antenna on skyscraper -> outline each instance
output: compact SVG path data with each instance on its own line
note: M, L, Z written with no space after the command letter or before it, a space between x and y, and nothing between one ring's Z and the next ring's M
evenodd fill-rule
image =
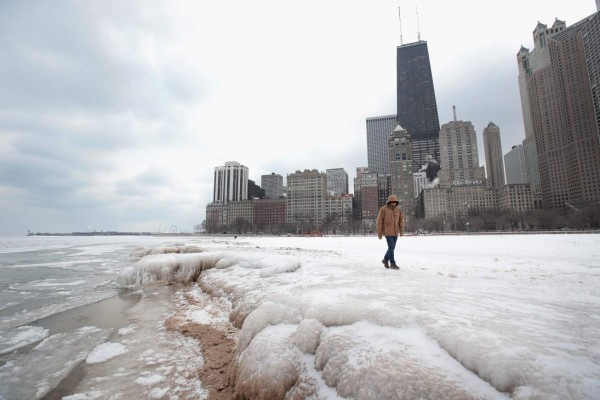
M400 4L400 0L398 0L398 14L399 18L400 36L400 45L403 45L403 39L402 28L401 15Z
M417 30L418 38L419 43L421 40L420 32L419 15L418 10L418 6L416 6L417 25L418 31Z
M456 106L454 105L452 106L453 110L454 119L455 123L457 121L456 110Z

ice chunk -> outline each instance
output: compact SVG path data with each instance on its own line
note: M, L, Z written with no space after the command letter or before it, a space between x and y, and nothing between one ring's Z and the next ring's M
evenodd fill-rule
M127 347L119 343L114 343L108 342L102 344L98 346L90 353L86 359L87 364L93 364L103 362L120 355L127 353L128 351Z
M188 318L192 320L193 322L201 324L208 325L212 323L214 319L212 315L210 313L205 310L195 310L193 311L192 311L187 314Z
M169 390L169 388L153 388L149 394L150 398L155 399L164 399L167 394Z
M93 400L105 398L107 397L107 393L103 391L91 391L89 392L76 394L63 397L62 396L62 400Z
M22 326L6 331L0 332L0 355L8 353L46 338L49 334L48 329L34 326Z
M27 354L0 367L0 398L13 399L39 399L49 392L61 382L75 366L85 359L90 351L108 338L111 330L92 327L84 327L72 332L56 334L48 337L41 342Z
M120 328L118 331L118 333L122 336L124 336L133 332L137 329L137 326L134 324L130 325L126 326L128 327Z
M135 380L135 382L141 385L151 385L155 384L164 380L164 376L155 374L150 375L142 376L141 376Z

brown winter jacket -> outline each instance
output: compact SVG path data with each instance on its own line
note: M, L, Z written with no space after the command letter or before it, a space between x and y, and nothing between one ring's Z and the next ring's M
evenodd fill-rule
M403 236L403 215L398 205L394 209L388 205L392 202L396 202L398 204L398 198L394 195L390 195L385 206L382 206L379 210L377 221L377 227L378 237L382 239L382 236Z

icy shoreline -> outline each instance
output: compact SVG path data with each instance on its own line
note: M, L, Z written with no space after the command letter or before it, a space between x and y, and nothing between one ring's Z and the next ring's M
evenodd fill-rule
M384 270L380 261L386 245L373 237L244 237L196 238L185 243L166 245L164 241L147 241L85 239L48 241L52 250L27 254L11 273L33 277L26 287L47 293L48 287L75 294L72 288L81 287L82 293L106 290L87 283L108 280L139 293L140 300L125 312L127 319L111 327L75 309L67 313L78 325L65 324L61 336L47 326L10 328L0 332L0 346L10 353L0 358L12 362L0 366L0 398L24 398L8 394L23 387L34 391L29 398L39 398L54 384L44 378L79 364L61 385L66 391L51 396L73 400L113 398L184 399L259 399L290 398L335 399L409 399L420 398L470 399L594 399L600 397L600 235L538 235L466 236L417 236L401 238L396 249L400 271ZM28 365L42 365L38 379ZM114 309L107 309L97 315L110 319ZM63 360L55 366L43 364L45 359ZM25 288L16 279L11 288Z
M150 282L197 282L203 292L231 302L229 321L240 330L234 359L230 372L237 398L282 398L286 396L325 398L437 398L594 398L600 391L599 348L594 344L600 330L597 320L584 318L597 304L598 298L592 282L598 283L597 251L581 254L581 243L546 242L517 243L512 237L505 237L509 242L477 243L467 259L464 247L443 252L441 260L430 254L425 265L405 251L405 264L399 273L370 268L375 240L368 247L348 238L307 239L298 247L285 246L286 238L270 239L268 248L256 244L262 240L245 238L203 253L146 256L119 277L122 284L142 284ZM535 252L536 262L520 253L510 255L504 246L520 251ZM592 241L586 246L596 246L596 237L583 236ZM588 331L587 338L572 333Z

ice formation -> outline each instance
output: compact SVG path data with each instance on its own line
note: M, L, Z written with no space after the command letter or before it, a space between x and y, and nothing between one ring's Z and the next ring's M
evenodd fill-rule
M128 351L127 347L119 343L106 342L98 346L87 356L86 361L89 364L94 364L103 362L120 355L127 353Z
M42 397L52 389L75 368L78 363L85 359L91 350L106 340L110 334L110 330L93 327L83 327L73 332L67 333L60 333L50 336L43 340L25 356L15 361L10 361L0 367L0 398L13 399L34 399ZM39 364L44 364L44 369L30 367ZM47 374L48 370L56 371L51 374Z
M231 379L235 382L235 395L240 399L312 398L397 399L432 398L459 399L534 399L595 398L600 392L599 349L593 338L600 332L596 323L584 317L596 302L593 283L598 281L592 266L595 255L570 254L560 241L554 241L553 254L548 254L548 244L527 238L471 239L470 254L466 258L460 243L443 237L445 249L421 262L423 251L430 251L432 242L422 242L423 248L403 252L403 262L412 264L391 275L389 271L366 268L379 254L354 239L345 248L336 241L339 253L310 247L314 242L292 248L278 245L271 237L270 247L246 245L243 249L193 254L177 253L148 254L121 274L119 281L124 285L139 285L151 283L196 282L203 292L227 298L231 306L229 321L240 328ZM210 321L209 313L191 310L186 314L202 323ZM525 260L523 254L536 259L536 263ZM587 331L589 335L576 335L574 331ZM414 239L413 246L421 244Z
M0 355L9 353L13 351L41 340L45 338L49 335L48 329L34 326L22 326L6 331L0 331Z
M155 283L187 283L194 282L200 275L202 271L211 268L225 268L232 265L234 261L216 254L204 253L162 253L160 254L153 254L145 256L131 266L125 268L119 275L116 281L118 285L125 286L140 286Z

